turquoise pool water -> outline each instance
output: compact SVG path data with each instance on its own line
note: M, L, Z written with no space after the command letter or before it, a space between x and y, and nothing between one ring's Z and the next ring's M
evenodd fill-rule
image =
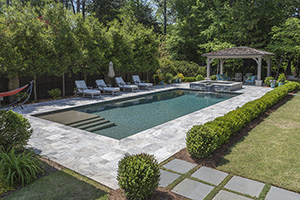
M95 105L77 109L75 110L100 116L116 124L115 126L101 130L91 131L94 133L106 136L116 139L121 139L169 121L180 117L220 102L236 96L238 94L212 93L206 93L197 91L183 90L171 90L173 91L168 91L135 98L118 102Z

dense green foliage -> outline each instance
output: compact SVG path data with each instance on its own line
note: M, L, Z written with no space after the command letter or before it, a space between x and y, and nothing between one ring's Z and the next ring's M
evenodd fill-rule
M286 77L284 73L283 73L279 75L277 82L285 83L284 82L286 81Z
M32 152L28 151L24 151L21 153L17 153L14 148L13 148L8 151L7 152L4 148L0 148L0 172L2 175L6 185L11 186L15 186L13 185L19 184L23 186L32 182L36 179L37 179L37 174L43 172L43 167L42 163Z
M126 154L124 158L119 161L118 172L117 179L121 188L124 189L127 198L134 200L146 199L150 197L150 196L158 186L160 174L159 166L155 158L151 155L146 154L142 153L143 154L130 155Z
M185 77L183 81L186 82L192 82L196 81L196 77Z
M197 125L188 131L186 140L187 150L193 157L202 158L206 157L212 154L213 151L217 149L223 144L227 142L231 136L244 127L247 123L256 118L265 111L272 106L282 99L290 92L300 87L300 84L295 82L290 82L269 92L262 97L256 100L247 103L243 106L224 115L215 119L214 121L208 122L203 125Z
M0 148L1 146L4 148L8 150L9 148L14 147L21 147L24 145L26 145L32 133L31 125L30 124L26 118L25 118L21 115L12 111L0 110Z
M50 90L48 92L50 96L54 99L57 99L61 97L62 93L60 89L58 88Z
M205 79L203 75L199 74L201 75L197 75L196 77L196 81L201 81Z
M274 80L274 77L268 76L270 77L266 77L264 81L264 82L266 86L270 86L272 80Z

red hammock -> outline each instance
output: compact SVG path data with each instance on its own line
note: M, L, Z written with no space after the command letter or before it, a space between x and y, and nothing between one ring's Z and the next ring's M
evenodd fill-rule
M29 84L26 85L22 87L11 91L5 92L0 93L0 97L12 96L13 95L17 93L18 93L26 88Z

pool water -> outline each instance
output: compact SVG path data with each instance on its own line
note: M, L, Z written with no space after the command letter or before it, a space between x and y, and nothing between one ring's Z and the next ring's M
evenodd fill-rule
M90 106L76 109L78 111L101 116L115 124L115 126L101 130L91 131L94 133L117 139L122 139L134 134L161 124L188 114L236 96L238 94L218 93L209 93L187 90L172 90L134 98L135 99L129 99L118 102Z

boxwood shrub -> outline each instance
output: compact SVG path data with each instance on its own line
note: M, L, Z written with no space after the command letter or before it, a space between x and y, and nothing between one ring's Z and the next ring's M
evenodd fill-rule
M26 118L25 118L21 115L12 111L0 110L0 146L2 146L6 149L10 148L11 147L21 147L24 145L26 145L32 133L32 129L30 124Z
M194 77L185 77L184 80L184 82L192 82L196 81L196 78Z
M213 151L217 149L223 144L227 142L231 136L244 127L247 123L256 118L265 111L272 106L282 99L290 92L300 87L300 84L295 82L290 82L286 84L273 90L268 92L262 97L256 100L247 103L241 107L229 112L223 116L217 118L213 121L208 122L202 125L193 126L187 133L186 142L188 152L194 157L201 158L208 157Z
M153 155L150 155L142 153L140 154L132 155L126 154L124 158L119 161L118 171L117 178L119 185L125 192L126 197L133 200L148 199L157 187L159 182L160 172L157 160L155 159Z

